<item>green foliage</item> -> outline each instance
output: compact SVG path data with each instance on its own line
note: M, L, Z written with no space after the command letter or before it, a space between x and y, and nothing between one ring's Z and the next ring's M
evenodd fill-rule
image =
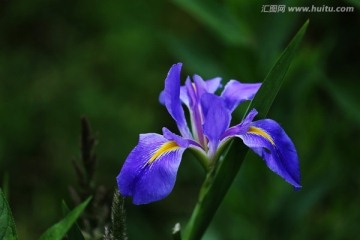
M0 188L0 239L3 240L16 240L17 238L16 228L12 214L9 206L4 194L2 190Z
M270 71L263 82L261 87L254 98L251 102L249 106L248 111L254 108L258 111L258 118L265 118L275 98L283 83L286 74L294 57L297 52L300 43L304 35L308 25L310 21L306 21L306 22L299 31L283 52L280 57Z
M91 200L91 198L88 198L88 199L79 205L70 212L60 221L51 227L43 234L41 236L38 240L61 240L71 228L81 214L85 209Z
M75 222L71 227L69 230L66 235L69 240L85 240L85 239L77 223ZM70 213L70 210L65 202L66 201L62 201L62 207L63 215L65 216Z

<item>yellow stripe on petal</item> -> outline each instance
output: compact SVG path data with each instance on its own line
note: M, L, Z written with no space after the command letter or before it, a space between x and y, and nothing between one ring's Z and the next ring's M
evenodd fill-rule
M247 133L253 134L264 137L266 139L273 145L275 145L275 143L273 139L267 132L262 129L257 127L251 126L248 131Z
M162 155L168 152L173 151L178 149L179 147L175 141L169 141L171 142L167 142L162 145L161 146L160 148L156 150L152 156L148 161L147 164L151 164L152 163L158 158Z

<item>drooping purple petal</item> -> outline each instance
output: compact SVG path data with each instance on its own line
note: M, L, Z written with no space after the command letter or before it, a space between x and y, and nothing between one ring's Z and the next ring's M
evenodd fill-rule
M211 156L215 153L220 142L221 137L228 128L230 124L231 119L231 115L230 111L226 108L225 104L222 98L213 94L207 93L202 96L201 102L205 118L203 127L204 133L208 138L209 142L209 155Z
M263 158L268 167L296 188L300 188L300 173L298 157L295 147L291 140L278 123L270 119L266 119L253 122L246 134L240 135L239 136L247 146L251 148L256 153Z
M223 97L227 107L231 112L241 103L247 100L252 100L261 85L261 83L253 83L247 84L241 83L235 80L230 80L225 86L225 87L221 95L221 97Z
M144 204L160 200L166 197L172 190L174 186L177 172L181 159L183 153L186 148L181 147L174 141L170 141L161 135L153 133L141 134L138 145L131 151L124 164L120 173L117 177L117 181L120 193L125 196L132 196L134 204Z
M165 85L164 94L160 96L160 100L163 100L168 111L173 118L176 122L180 132L181 132L182 136L189 138L191 135L188 127L186 121L180 98L180 75L182 64L178 63L173 65L169 71L167 76L165 80Z

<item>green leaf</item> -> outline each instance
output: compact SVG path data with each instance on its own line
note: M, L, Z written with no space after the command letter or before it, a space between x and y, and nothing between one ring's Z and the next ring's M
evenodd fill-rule
M250 45L253 41L249 30L244 24L236 20L226 8L218 3L214 1L188 0L173 0L178 6L182 8L199 21L214 32L223 40L227 43L233 45L242 45L246 46Z
M282 84L291 62L294 57L300 43L306 31L309 21L308 19L287 47L283 52L280 57L270 71L263 82L261 87L257 93L249 106L248 111L254 108L258 111L257 118L264 118L267 114Z
M85 240L84 236L83 236L79 227L77 223L75 222L68 232L67 235L68 239L71 240ZM70 210L64 200L62 202L62 210L64 215L67 215L70 211Z
M230 144L227 152L219 160L218 166L208 174L200 192L199 198L192 215L186 227L183 239L188 240L196 240L201 238L216 212L231 185L239 170L243 161L247 157L248 148L237 139ZM269 110L283 82L286 73L304 35L308 25L309 21L306 21L305 23L284 51L274 66L266 77L261 87L253 100L250 104L248 110L255 108L257 109L261 118L265 117Z
M40 240L61 240L66 234L84 210L92 198L90 196L89 198L79 205L69 213L66 216L66 217L48 229L39 239Z
M10 208L4 194L2 190L0 188L0 240L13 240L17 239L16 227L13 218Z

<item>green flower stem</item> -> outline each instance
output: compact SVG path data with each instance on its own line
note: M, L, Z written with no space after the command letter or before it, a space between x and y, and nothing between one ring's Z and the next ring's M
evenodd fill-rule
M202 236L207 228L231 185L236 175L239 170L248 150L243 144L240 144L240 140L234 140L229 147L230 151L228 151L226 155L219 163L219 167L215 168L209 172L203 185L200 192L199 198L191 217L184 231L183 240L199 240ZM238 159L231 159L231 157L236 157Z
M209 161L206 155L205 155L201 152L198 150L194 148L190 148L190 149L192 153L200 163L203 167L206 172L209 172L210 168Z

